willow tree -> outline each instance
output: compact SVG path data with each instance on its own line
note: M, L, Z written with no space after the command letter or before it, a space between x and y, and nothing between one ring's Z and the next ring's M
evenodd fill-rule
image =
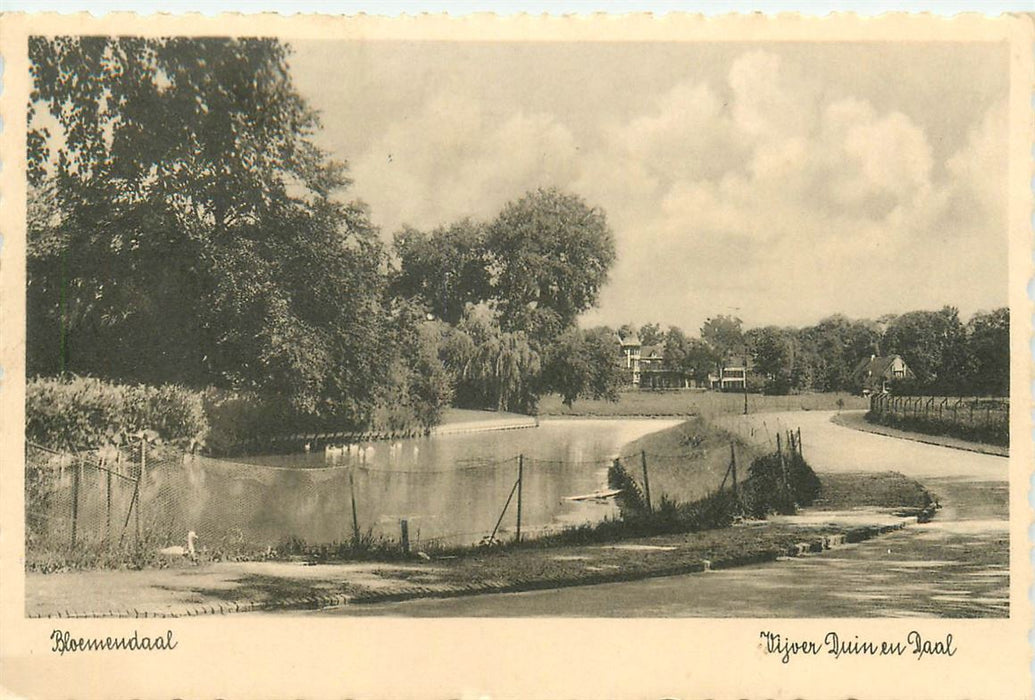
M457 403L464 406L526 412L534 408L541 371L541 357L522 331L503 331L494 313L485 304L469 308L444 344L445 361L455 378Z

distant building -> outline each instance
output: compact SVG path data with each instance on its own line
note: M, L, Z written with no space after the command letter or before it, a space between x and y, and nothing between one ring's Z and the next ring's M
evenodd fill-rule
M673 389L688 388L690 383L686 373L668 366L664 360L664 346L641 346L639 361L640 373L639 386L643 388L660 389Z
M708 375L712 388L723 391L744 391L747 373L746 358L740 357L730 357L719 371L718 375Z
M864 395L881 392L887 392L891 382L895 380L902 380L915 379L915 375L902 358L898 354L880 357L873 355L860 361L853 371L852 376L853 385L859 386Z
M684 372L669 367L665 361L663 345L643 346L637 334L633 333L627 336L618 338L626 384L646 389L669 389L686 388L690 386L690 381Z
M636 386L640 386L641 374L641 370L640 363L642 346L637 334L633 333L625 337L620 337L619 341L622 355L623 367L626 373L626 381Z

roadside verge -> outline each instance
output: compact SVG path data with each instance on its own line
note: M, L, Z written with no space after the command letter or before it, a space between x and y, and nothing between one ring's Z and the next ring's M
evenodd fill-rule
M932 435L906 431L868 422L865 418L865 412L853 412L836 413L831 419L834 424L860 431L961 450L997 456L1009 457L1009 448L989 444L973 442L946 436Z

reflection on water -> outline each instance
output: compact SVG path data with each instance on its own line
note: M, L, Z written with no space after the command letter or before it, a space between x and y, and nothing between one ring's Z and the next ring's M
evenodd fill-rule
M618 420L544 420L538 428L450 435L356 445L351 448L302 454L247 458L248 464L199 459L188 465L186 474L193 487L188 525L204 538L203 529L214 533L231 528L243 530L248 541L261 541L275 545L293 536L312 544L346 540L353 535L352 497L354 493L356 522L362 534L399 539L401 519L408 520L411 542L476 543L493 530L509 498L510 504L499 526L498 539L514 537L518 495L515 488L520 462L524 479L520 490L522 533L533 534L571 524L597 521L617 512L612 502L570 501L565 497L587 494L606 487L608 465L625 443L680 422L673 420L626 419Z

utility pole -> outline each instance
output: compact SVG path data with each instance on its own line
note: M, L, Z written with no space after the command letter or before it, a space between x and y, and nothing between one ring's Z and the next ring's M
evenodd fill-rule
M743 387L744 409L744 416L748 415L748 400L747 377L747 357L745 353L743 368Z

